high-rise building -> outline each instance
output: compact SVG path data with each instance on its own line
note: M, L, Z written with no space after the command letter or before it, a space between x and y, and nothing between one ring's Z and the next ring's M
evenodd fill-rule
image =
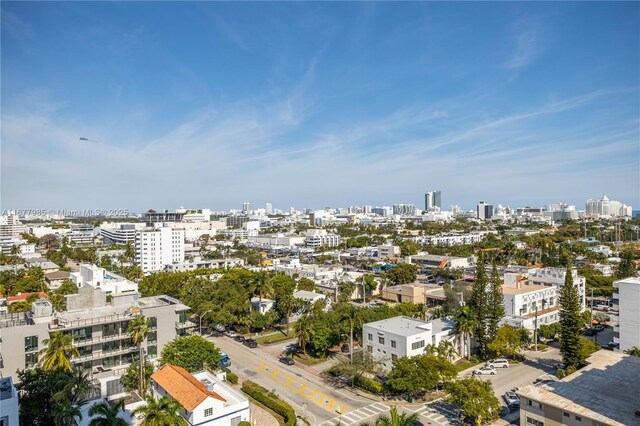
M433 203L434 207L438 207L440 209L442 208L441 191L439 190L433 192Z
M242 211L246 213L250 211L251 207L251 206L250 202L244 202L242 207Z
M184 245L185 231L174 229L167 227L162 227L136 231L134 246L135 250L135 260L145 274L149 272L160 271L164 269L165 265L184 262L184 256L185 250Z
M408 216L414 216L416 213L416 209L415 205L409 204L396 204L394 205L393 206L393 214Z
M441 191L437 190L435 191L427 192L425 195L425 211L430 211L437 207L440 210L442 207L441 195Z
M625 217L631 217L632 213L632 207L624 204L618 201L611 200L605 195L599 200L587 199L585 213L588 216L592 216L597 217L602 216Z
M5 237L18 237L22 233L26 232L26 228L20 221L17 214L10 213L5 215L0 216L0 236Z
M483 201L480 201L477 206L477 218L480 219L484 220L489 219L493 216L493 205L487 203Z
M271 203L266 203L265 210L267 215L273 214L273 207Z

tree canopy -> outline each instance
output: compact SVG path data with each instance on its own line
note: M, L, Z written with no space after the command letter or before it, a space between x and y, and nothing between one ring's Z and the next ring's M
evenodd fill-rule
M181 336L168 343L163 349L161 355L161 363L169 363L181 367L190 372L198 371L205 368L213 371L218 368L218 364L221 358L221 353L214 343L208 341L197 335L191 336Z

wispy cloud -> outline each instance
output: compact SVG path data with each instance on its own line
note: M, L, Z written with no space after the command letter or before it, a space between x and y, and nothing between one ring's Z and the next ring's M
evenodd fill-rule
M542 33L537 22L530 19L519 19L514 23L511 36L513 47L513 52L505 64L508 69L516 70L527 66L538 56L542 53L543 49L541 37Z

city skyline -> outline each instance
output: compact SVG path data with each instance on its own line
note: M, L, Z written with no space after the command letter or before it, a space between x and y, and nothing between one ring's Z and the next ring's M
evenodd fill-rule
M425 191L441 189L443 210L456 203L466 210L474 209L479 200L515 207L563 202L583 208L587 199L607 196L638 208L640 204L639 131L640 57L640 3L458 3L362 4L275 3L261 4L177 3L2 3L2 159L2 208L126 208L140 212L152 208L200 207L238 210L244 201L263 208L268 201L274 208L410 204L423 207Z

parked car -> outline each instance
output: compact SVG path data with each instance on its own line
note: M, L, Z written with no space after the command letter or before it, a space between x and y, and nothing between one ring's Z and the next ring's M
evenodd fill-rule
M616 348L620 346L619 342L616 342L612 340L608 343L608 346L611 348Z
M227 330L225 333L226 336L232 338L233 338L237 335L235 331L231 330Z
M219 332L224 332L225 330L225 326L221 324L218 324L214 326L214 329Z
M242 342L241 343L245 341L245 337L241 335L236 335L235 337L234 335L234 340L238 342Z
M496 359L489 361L488 366L490 366L496 368L507 368L509 367L509 363L507 359L501 358L496 358Z
M223 336L223 333L215 329L211 331L211 335L214 337L219 337Z
M257 343L254 339L249 338L249 339L244 340L243 344L248 347L251 348L257 348L258 344Z
M594 327L594 329L597 333L598 332L604 331L605 327L603 325L599 324Z
M503 398L509 407L512 408L519 407L520 405L520 400L518 396L515 392L509 391L503 395Z
M295 362L292 358L288 357L282 357L279 359L279 363L280 362L287 365L294 365L295 363Z
M388 379L388 378L386 375L381 373L377 373L375 376L377 380L384 384L387 383Z
M480 368L473 371L474 376L475 375L493 375L497 374L497 373L494 367L490 366L485 366Z
M590 328L586 330L585 329L584 334L586 336L594 336L598 333L597 332L594 328Z

